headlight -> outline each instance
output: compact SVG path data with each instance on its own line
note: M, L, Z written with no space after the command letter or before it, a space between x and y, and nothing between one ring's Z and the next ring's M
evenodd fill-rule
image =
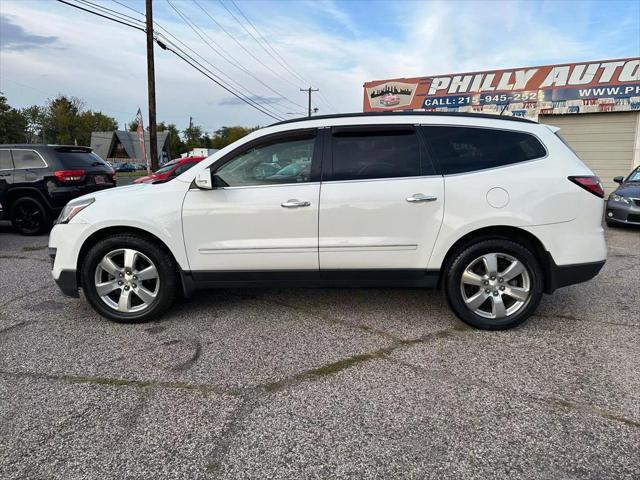
M64 224L69 222L73 218L81 211L93 203L94 203L95 199L93 198L81 199L83 200L73 201L69 202L64 208L60 214L56 222L58 224Z
M630 201L630 200L625 197L615 194L611 194L609 198L611 200L628 204L632 203Z

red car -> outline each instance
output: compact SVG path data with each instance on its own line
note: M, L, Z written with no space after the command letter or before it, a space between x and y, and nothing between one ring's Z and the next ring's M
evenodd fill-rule
M149 183L159 181L169 180L181 174L197 164L197 163L205 158L204 156L193 156L184 158L176 159L169 162L155 172L150 175L137 178L133 182L134 184L143 183Z

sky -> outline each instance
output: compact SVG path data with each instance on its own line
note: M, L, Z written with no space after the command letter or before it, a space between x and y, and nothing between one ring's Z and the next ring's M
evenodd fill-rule
M362 111L363 83L372 80L640 56L640 1L563 1L559 0L489 1L415 1L227 0L154 0L156 30L192 55L222 79L282 119L306 115L307 95L300 88L320 88L312 97L319 114ZM51 0L0 0L0 89L14 108L41 104L61 93L81 98L89 108L115 117L122 128L134 118L139 107L147 119L146 43L144 33ZM170 52L155 47L157 118L185 129L190 117L208 133L226 125L265 126L276 120L242 102ZM145 0L88 0L142 21ZM86 0L69 0L77 4L88 6Z

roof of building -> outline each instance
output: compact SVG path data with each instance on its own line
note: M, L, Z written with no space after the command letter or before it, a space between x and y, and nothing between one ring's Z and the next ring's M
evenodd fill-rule
M368 112L346 113L326 115L321 115L309 117L303 117L286 120L272 124L271 126L286 124L305 121L316 120L342 118L361 117L399 116L434 116L484 118L499 120L504 120L528 123L539 123L532 120L511 115L507 116L496 115L498 114L451 112L437 112L415 111L392 111L388 112Z
M130 159L136 159L142 162L145 160L142 154L140 143L136 132L131 132L120 130L112 131L92 132L91 137L91 147L97 155L106 160L112 151L117 141L121 143L123 147ZM157 144L158 152L161 152L168 142L169 135L169 131L157 132ZM150 150L150 145L149 132L144 132L145 148L147 155Z

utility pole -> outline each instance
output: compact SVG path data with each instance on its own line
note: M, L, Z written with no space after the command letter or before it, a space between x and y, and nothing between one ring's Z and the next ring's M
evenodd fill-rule
M301 92L307 92L308 94L308 116L311 117L312 113L311 100L311 96L312 92L316 92L320 90L318 89L314 89L310 87L307 89L300 89Z
M149 125L150 151L149 151L151 167L151 171L156 171L158 167L157 136L156 115L155 80L154 55L153 21L152 0L146 0L146 35L147 57L148 95Z

